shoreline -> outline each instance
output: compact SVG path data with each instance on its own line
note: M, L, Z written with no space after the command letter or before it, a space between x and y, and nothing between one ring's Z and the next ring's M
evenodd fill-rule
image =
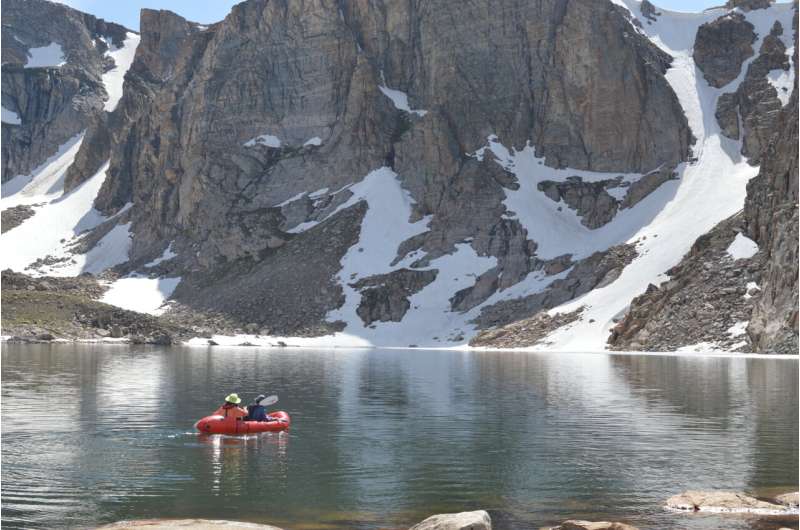
M578 355L643 356L670 357L711 358L773 359L790 360L800 360L800 354L775 354L744 352L706 351L708 352L684 351L624 351L608 350L586 351L551 350L532 348L503 348L456 346L392 346L370 345L345 345L334 343L321 343L312 345L240 343L236 344L203 344L191 341L196 339L207 340L204 336L168 345L172 347L182 347L194 349L209 348L222 348L280 350L289 349L303 351L311 350L316 351L321 349L346 351L373 350L435 351L473 353L522 353L550 355L555 354ZM56 338L52 340L18 340L14 336L1 335L0 343L9 344L62 344L111 345L129 346L142 344L133 342L127 338L76 338L72 339ZM292 338L281 337L281 341ZM144 344L148 346L159 346L152 344ZM235 336L224 336L229 339ZM259 337L262 341L265 337Z

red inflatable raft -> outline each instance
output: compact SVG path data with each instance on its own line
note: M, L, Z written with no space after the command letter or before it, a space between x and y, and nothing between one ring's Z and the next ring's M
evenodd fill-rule
M216 434L239 435L266 432L275 432L285 430L289 428L291 421L289 414L283 411L269 412L269 416L276 419L269 421L244 421L233 418L226 418L222 416L214 415L205 417L198 421L195 426L201 433L208 434Z

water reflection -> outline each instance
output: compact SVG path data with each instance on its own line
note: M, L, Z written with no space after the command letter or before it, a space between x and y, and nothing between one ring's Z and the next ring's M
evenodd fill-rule
M237 519L272 523L292 530L312 521L342 528L404 527L434 512L480 508L492 509L501 528L534 528L568 518L620 519L649 528L720 528L719 518L679 518L660 510L665 497L689 487L760 490L797 484L797 360L743 359L401 351L318 351L239 349L170 349L87 346L9 346L2 352L3 525L39 528L81 526L133 517L220 517L232 509ZM192 432L193 422L214 410L229 392L238 392L247 400L260 393L280 395L276 408L289 411L293 421L290 432L243 437L199 436ZM740 519L723 523L726 528L754 528L754 522Z

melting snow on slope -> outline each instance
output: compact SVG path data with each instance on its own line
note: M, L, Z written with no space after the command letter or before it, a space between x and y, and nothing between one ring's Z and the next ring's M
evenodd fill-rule
M421 117L425 116L428 112L425 110L412 110L408 102L408 97L406 93L398 90L389 88L383 85L379 85L379 88L383 94L391 100L396 109L415 114Z
M127 32L122 47L115 47L112 42L106 42L109 48L105 55L114 59L115 67L102 75L102 81L108 96L103 109L109 112L114 110L122 96L123 90L124 76L132 64L140 39L139 35L131 32Z
M36 208L36 213L19 226L0 235L0 245L7 250L0 258L0 269L10 268L16 271L24 271L27 266L38 259L51 255L62 257L67 254L65 244L61 241L69 242L84 231L95 227L107 219L93 208L93 202L106 176L107 162L95 175L70 192L49 201L45 206ZM48 270L47 273L59 275L57 270ZM39 197L47 199L47 195ZM38 184L33 180L32 185Z
M2 200L0 206L3 209L23 204L35 204L49 201L58 197L63 193L63 182L67 169L72 163L79 149L83 139L84 133L80 133L60 146L56 153L27 175L19 175L2 184Z
M0 120L4 123L15 125L20 125L21 121L20 116L15 112L8 109L4 107L0 106Z
M751 239L741 233L737 233L735 238L725 251L733 260L745 259L749 259L757 253L759 249L758 245Z
M516 175L519 185L517 190L505 189L506 198L504 203L510 212L509 217L518 219L527 232L529 239L537 242L537 258L550 259L566 254L572 254L574 259L579 259L628 240L643 226L669 201L678 185L678 181L668 181L633 207L620 210L611 222L597 229L590 229L583 225L577 213L562 202L554 202L536 187L543 181L565 182L570 176L578 176L585 182L596 182L621 176L623 182L632 183L640 179L642 174L607 173L579 170L550 168L544 164L544 159L536 157L534 148L528 145L520 151L510 150L498 141L496 136L490 135L487 146L476 151L475 157L482 161L487 149L495 156L497 163ZM621 187L623 194L629 188Z
M77 275L84 272L97 274L116 265L128 262L132 236L130 232L131 222L113 227L87 254L80 254L73 257L74 265L64 270L60 271L61 275Z
M172 249L173 242L172 241L164 251L161 256L148 263L143 266L146 268L152 268L165 261L167 261L177 256L177 255Z
M171 278L151 278L134 275L114 281L99 301L125 309L155 315L159 315L166 311L165 302L170 297L181 280L181 277Z
M65 64L65 60L62 47L57 43L53 42L46 46L34 48L30 48L28 52L28 58L24 66L25 68L44 67L59 67Z
M750 323L747 321L741 321L737 322L729 328L727 330L728 335L733 338L741 336L745 334L747 326Z
M273 148L278 148L281 146L281 142L279 138L273 135L264 134L254 138L242 144L246 147L254 147L257 145L262 145Z
M707 84L693 62L692 51L697 28L703 23L714 19L726 11L717 8L698 14L674 13L664 10L655 23L643 25L642 29L652 41L675 58L666 77L678 97L697 141L693 149L698 161L679 168L680 180L674 197L655 216L651 222L632 236L631 240L639 239L638 255L614 283L551 310L549 314L564 313L585 307L581 320L557 330L546 337L547 349L566 351L589 351L604 349L615 316L625 311L633 297L643 292L649 283L657 284L666 279L662 273L677 263L698 237L706 233L718 223L741 209L746 196L746 183L758 173L758 168L750 167L740 154L741 144L722 136L715 115L717 98L723 93L735 90L753 58L746 62L738 78L722 89L714 89ZM755 27L759 37L753 48L759 51L761 42L777 17L784 27L784 38L791 40L792 5L779 3L766 10L756 10L744 14ZM681 351L695 351L719 348L711 343L684 347ZM632 0L623 0L635 16L639 14L639 2Z

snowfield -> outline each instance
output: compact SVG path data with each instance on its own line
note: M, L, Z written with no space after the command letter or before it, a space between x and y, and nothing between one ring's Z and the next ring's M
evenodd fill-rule
M104 105L104 110L111 112L115 109L123 93L123 87L124 77L133 62L136 50L140 41L140 35L128 31L122 47L117 48L111 42L107 42L109 49L105 55L113 59L115 67L102 75L102 81L106 90L108 97Z

